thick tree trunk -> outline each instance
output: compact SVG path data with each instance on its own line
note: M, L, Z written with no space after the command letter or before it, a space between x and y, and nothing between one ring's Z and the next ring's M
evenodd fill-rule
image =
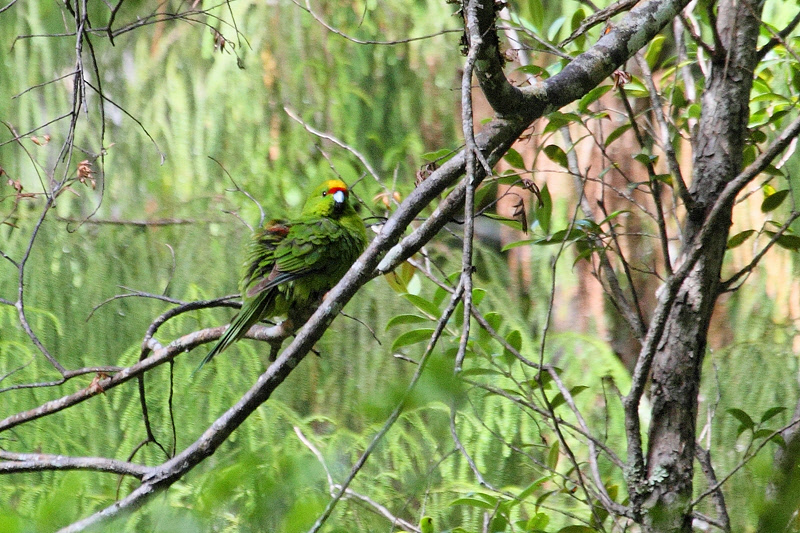
M647 461L649 494L644 502L645 524L648 531L690 532L693 465L695 454L697 399L710 319L719 293L721 267L725 251L733 204L726 206L726 214L704 244L702 255L678 292L653 362L651 397L653 407ZM696 203L687 218L684 236L690 244L706 221L709 210L725 186L740 170L749 114L749 100L754 68L757 63L756 44L759 29L761 5L751 0L721 0L718 11L716 48L702 100L702 113L694 144L694 166L691 193Z

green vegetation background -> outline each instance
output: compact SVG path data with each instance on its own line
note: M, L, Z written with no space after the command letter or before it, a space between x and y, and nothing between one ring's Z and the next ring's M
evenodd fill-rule
M26 300L34 329L65 366L133 364L148 324L169 306L146 298L106 299L133 289L187 301L235 293L243 241L260 214L252 202L234 188L226 173L261 203L269 216L297 210L308 184L335 171L351 184L364 175L363 166L349 152L321 142L284 113L284 106L363 153L391 189L410 191L422 153L459 146L458 102L459 32L393 46L357 45L327 31L295 4L252 2L230 4L244 39L237 41L227 12L219 12L227 25L208 19L232 41L220 52L208 27L178 22L156 24L116 37L114 48L97 36L100 78L105 95L141 121L152 139L117 107L107 102L103 193L82 187L63 195L43 225L26 272ZM143 510L113 526L136 531L303 531L315 519L329 498L325 470L295 432L295 426L321 450L334 481L343 478L402 393L414 367L391 356L396 330L385 331L391 317L415 310L381 279L370 282L345 311L370 325L379 339L356 321L341 316L318 346L320 357L308 357L265 405L210 459ZM439 527L479 531L482 512L477 506L450 504L456 499L481 490L450 438L446 346L413 403L352 487L412 522L429 513ZM755 417L773 405L791 408L797 395L797 360L791 346L797 332L777 315L767 295L767 278L755 275L746 288L727 299L731 346L709 357L703 406L716 408L711 436L720 475L731 469L742 455L743 436L737 440L738 421L724 413L729 406L745 409ZM63 33L62 12L56 2L23 2L0 16L0 44L11 49L0 64L0 116L21 134L68 111L72 85L68 77L14 98L28 88L69 73L75 61L71 37L13 40L18 35ZM264 346L243 341L192 380L188 375L205 352L199 349L148 375L149 404L157 437L172 446L168 398L171 380L178 447L187 445L244 392L264 369ZM131 383L67 411L24 425L0 436L0 447L10 450L125 459L145 436L135 386ZM459 432L482 472L497 486L525 488L545 473L531 458L546 461L552 442L536 420L501 398L475 395L461 409ZM106 506L136 485L102 473L63 472L11 475L0 477L0 531L49 531ZM488 291L482 309L501 310L504 333L519 329L524 348L535 358L549 295L551 249L537 248L529 287L511 279L502 254L487 243L479 251L479 285ZM460 26L445 2L405 0L391 3L325 2L315 8L328 23L360 39L393 40ZM557 356L572 384L591 386L581 399L601 426L609 404L608 445L623 450L613 394L600 381L611 372L624 392L626 380L607 343L579 332L564 331L552 337L546 357ZM21 330L13 307L0 306L0 375L27 364L7 382L42 381L56 377ZM39 168L13 143L0 147L0 166L29 191L36 191L56 162L65 128L54 125L35 133L53 136L46 147L23 140ZM773 453L771 448L732 479L728 491L734 521L744 527L755 510L748 489L765 476ZM24 201L11 224L0 227L0 248L13 257L20 257L41 208L41 199ZM350 499L337 508L328 531L392 531L389 522ZM58 387L9 392L0 395L0 418L89 385L89 377ZM157 336L163 342L196 329L226 323L229 310L189 314L168 323ZM89 94L90 113L82 116L75 144L99 153L99 97ZM365 205L362 216L386 215L378 185L368 176L354 189ZM96 220L178 220L185 224L148 226L78 223L94 211ZM0 297L16 300L17 279L8 264L0 264ZM429 247L432 255L447 271L451 243L445 238ZM550 498L552 507L589 516L564 495ZM164 456L152 445L138 453L136 461L159 462ZM569 259L559 267L558 284L574 284ZM144 3L128 1L116 20L128 20ZM432 301L435 287L423 281L417 291ZM572 522L554 511L550 528ZM530 452L528 457L500 443L500 437ZM538 27L554 22L561 13L545 13ZM522 13L535 21L538 12L533 1ZM3 189L2 213L8 211L10 187ZM557 211L565 213L569 199L556 199ZM787 262L788 275L797 274L797 259ZM102 21L106 8L90 2ZM418 358L418 345L402 350ZM609 473L609 482L620 484L620 475Z

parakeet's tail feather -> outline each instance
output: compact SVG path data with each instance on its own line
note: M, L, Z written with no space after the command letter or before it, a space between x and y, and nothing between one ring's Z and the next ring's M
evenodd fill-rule
M200 369L214 357L223 351L246 334L252 326L258 322L270 302L274 297L273 290L259 294L249 305L244 305L239 313L234 317L229 326L225 331L216 344L194 371L192 375L196 374Z

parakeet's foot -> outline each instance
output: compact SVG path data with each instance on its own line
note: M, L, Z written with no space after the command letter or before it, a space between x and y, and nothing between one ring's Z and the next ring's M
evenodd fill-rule
M269 360L270 362L274 362L276 360L282 344L282 342L273 342L275 343L270 343L270 351Z

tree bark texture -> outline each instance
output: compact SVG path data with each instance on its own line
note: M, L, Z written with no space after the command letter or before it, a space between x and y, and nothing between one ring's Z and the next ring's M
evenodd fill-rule
M679 289L653 360L651 397L652 415L647 456L647 494L643 501L644 521L647 530L653 532L690 532L692 519L690 504L692 496L693 463L695 455L697 400L710 320L719 292L721 267L725 253L733 206L732 199L702 245L701 256ZM693 179L690 191L695 203L685 223L686 250L691 249L704 224L710 222L707 217L712 206L724 188L741 171L749 114L749 97L757 59L756 48L762 5L753 0L721 0L718 9L714 52L712 56L711 69L702 98L702 113L694 141Z

